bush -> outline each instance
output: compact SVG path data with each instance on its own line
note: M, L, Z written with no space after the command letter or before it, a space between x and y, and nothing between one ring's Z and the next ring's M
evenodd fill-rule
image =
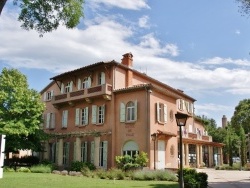
M13 168L5 167L3 168L3 172L15 172L15 170Z
M195 187L203 188L207 188L208 184L207 179L208 179L208 175L207 174L202 172L198 173L197 172L195 169L188 168L184 168L183 171L183 177L185 188L197 188ZM178 171L178 178L180 174L180 171Z
M106 171L102 169L98 169L96 172L97 177L99 177L101 179L107 179L107 175Z
M58 168L58 166L55 166L57 165L53 163L49 160L45 159L41 161L40 164L40 165L49 166L51 169L51 171L59 169Z
M170 171L161 170L157 170L156 173L156 179L162 181L172 181L177 182L178 180L177 175Z
M31 172L29 168L25 167L21 167L17 169L17 172L21 172L30 173Z
M81 170L82 175L88 177L94 177L94 173L86 166L84 166Z
M173 181L177 182L178 180L178 179L174 173L170 171L166 170L159 170L153 171L147 170L149 171L135 171L133 174L132 179L137 180L150 180L167 181Z
M71 171L75 171L80 172L81 170L84 166L84 162L78 161L73 161L71 164Z
M147 153L146 153L142 151L140 154L136 154L134 158L128 155L120 156L116 156L115 159L116 163L118 168L124 170L124 171L131 170L138 170L138 168L141 168L146 166L148 161Z
M112 179L123 180L125 177L125 173L120 169L113 168L111 169L106 172L107 176L108 179Z
M41 165L36 165L31 167L30 170L32 173L51 173L52 170L50 165L46 165L40 164Z

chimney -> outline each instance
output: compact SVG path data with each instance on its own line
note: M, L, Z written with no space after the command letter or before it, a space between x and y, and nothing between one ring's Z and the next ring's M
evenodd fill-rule
M227 125L227 118L224 114L222 118L222 128L225 128Z
M131 68L133 65L133 56L131 52L124 54L123 57L121 64L125 65L126 66Z

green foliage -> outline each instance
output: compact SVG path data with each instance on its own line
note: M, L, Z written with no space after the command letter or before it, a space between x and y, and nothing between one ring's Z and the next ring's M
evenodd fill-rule
M13 0L15 5L19 6L21 9L18 19L22 24L21 27L27 30L31 30L33 29L37 31L42 37L45 32L50 32L57 29L60 24L65 26L67 28L75 28L79 23L82 16L83 18L83 8L84 0L40 0L31 1L25 0Z
M142 151L140 154L135 155L135 158L132 157L128 155L120 156L116 156L115 159L116 163L118 168L126 171L144 167L147 165L148 161L147 153L146 153Z
M15 172L15 170L13 168L5 167L3 168L3 172Z
M32 173L51 173L52 170L50 165L45 165L39 164L41 165L36 165L31 167L30 170Z
M142 151L141 153L140 151L140 153L136 155L134 162L135 163L139 165L141 167L145 167L147 164L149 160L148 157L147 153L146 153Z
M187 188L207 188L208 184L207 178L208 180L208 175L206 173L202 172L198 172L194 169L186 168L184 168L183 171L184 187ZM178 174L180 173L178 170Z
M242 15L247 15L245 16L249 17L250 11L250 0L235 0L238 1L240 5L239 6L240 10L238 11L240 11Z
M17 169L16 172L21 172L30 173L31 172L29 168L25 167L21 167Z
M133 176L132 174L132 179L135 180L141 180L139 181L145 180L150 181L150 180L167 181L172 181L177 182L178 180L177 176L172 172L167 170L162 170L148 171L141 170L137 171L134 171Z
M39 127L42 122L42 114L44 109L44 105L40 99L40 94L34 90L30 89L27 82L27 78L16 69L10 69L4 68L1 73L0 76L0 134L6 134L6 151L11 152L16 151L20 149L32 149L33 151L37 151L42 150L41 142L44 138L43 130L39 130Z
M94 177L95 176L93 171L92 171L86 166L84 166L81 170L82 175L88 177Z
M110 179L122 180L125 178L125 174L124 171L123 171L120 169L113 168L109 169L106 173L107 173L107 178Z
M235 108L234 114L231 119L232 126L236 128L236 132L239 133L240 127L242 126L245 132L246 133L250 132L250 99L245 99L241 101L240 101L238 105Z
M84 162L78 161L72 161L71 166L71 171L75 171L80 172L81 170L84 166Z

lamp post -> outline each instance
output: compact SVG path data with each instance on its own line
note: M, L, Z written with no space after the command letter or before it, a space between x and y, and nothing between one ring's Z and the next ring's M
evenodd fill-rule
M183 159L182 138L182 128L180 127L185 126L187 118L188 118L188 115L186 114L177 114L179 113L175 114L176 121L177 125L179 128L179 134L180 142L179 140L180 147L179 145L180 151L179 149L180 155L180 163L179 180L179 187L182 188L184 187L183 174Z
M151 133L151 137L154 143L154 171L156 168L156 159L155 161L156 155L156 150L155 152L156 148L156 143L157 133L153 133L152 135Z

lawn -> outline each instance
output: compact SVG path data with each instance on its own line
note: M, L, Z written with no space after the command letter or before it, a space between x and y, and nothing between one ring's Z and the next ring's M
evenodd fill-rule
M64 176L55 174L39 173L33 173L11 172L4 172L3 177L0 181L0 188L58 188L85 188L83 187L90 188L115 188L134 187L141 188L139 187L148 188L178 188L178 183L174 182L160 181L143 181L121 180L106 180L94 178L81 177L69 176Z

